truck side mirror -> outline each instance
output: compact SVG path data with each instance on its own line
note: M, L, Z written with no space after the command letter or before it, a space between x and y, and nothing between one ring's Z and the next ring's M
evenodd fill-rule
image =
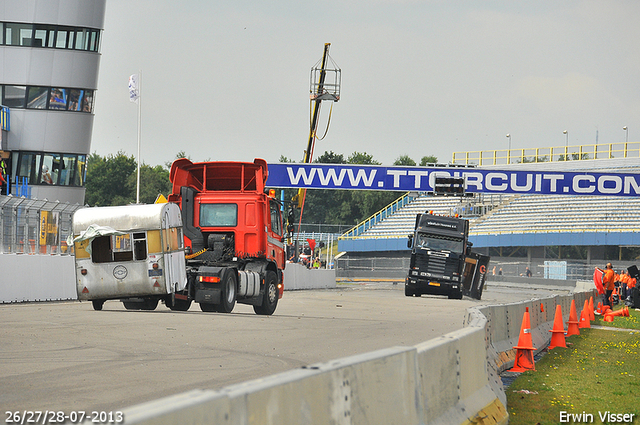
M408 236L407 247L410 248L412 247L413 234L409 234Z

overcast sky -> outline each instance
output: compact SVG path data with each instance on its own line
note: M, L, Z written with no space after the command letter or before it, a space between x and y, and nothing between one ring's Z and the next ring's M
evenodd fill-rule
M423 155L436 155L442 163L450 162L454 151L507 149L509 132L513 148L564 146L567 129L569 145L623 142L627 125L629 142L640 140L640 1L563 1L339 0L314 1L294 0L183 0L107 0L91 151L105 156L120 151L136 156L137 106L128 99L128 76L142 70L142 161L150 165L162 165L182 150L194 160L252 160L257 156L276 163L281 155L300 162L309 137L310 106L309 95L310 70L322 56L324 43L331 43L330 56L342 70L341 100L334 104L327 138L316 143L314 158L329 150L348 156L355 151L368 153L385 166L404 154L419 162ZM319 134L324 131L332 102L323 102Z

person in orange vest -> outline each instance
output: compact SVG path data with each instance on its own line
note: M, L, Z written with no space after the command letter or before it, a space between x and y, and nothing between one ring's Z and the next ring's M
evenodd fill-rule
M627 296L627 288L630 277L627 271L622 271L620 275L621 291L621 298L624 300Z
M629 274L629 277L627 283L627 287L626 296L627 296L626 300L629 301L635 301L636 300L632 300L633 296L633 290L636 286L637 282L636 283L636 278L632 278Z
M605 290L605 296L604 294L605 299L603 304L608 306L613 310L613 306L611 296L615 287L615 273L612 268L612 263L607 263L604 274L603 279L603 286Z

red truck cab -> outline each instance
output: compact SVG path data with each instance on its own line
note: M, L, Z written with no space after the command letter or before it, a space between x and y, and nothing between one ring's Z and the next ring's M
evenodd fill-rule
M263 297L269 297L268 281L277 279L277 298L282 298L285 261L284 231L280 202L265 192L265 185L268 175L267 163L262 159L256 159L252 162L209 162L193 163L187 159L178 159L171 164L170 179L174 187L168 201L177 203L182 211L187 258L193 260L188 265L194 277L200 281L209 274L219 274L222 280L228 268L238 274L234 287L222 288L219 299L215 287L201 287L202 295L192 294L201 305L227 303L225 311L236 301L256 305L264 305ZM257 275L260 280L260 294L250 283L243 286L243 282L255 280ZM211 307L206 306L202 309L208 312Z

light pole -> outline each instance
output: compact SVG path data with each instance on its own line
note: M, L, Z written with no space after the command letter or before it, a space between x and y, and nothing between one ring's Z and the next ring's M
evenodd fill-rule
M509 164L510 164L510 160L511 142L511 135L509 133L505 135L508 139L508 148L507 159Z
M625 143L628 143L628 127L626 126L624 126L623 129L625 132Z
M565 136L566 147L568 147L568 132L569 131L565 130L564 129L563 134L565 134L566 138Z

